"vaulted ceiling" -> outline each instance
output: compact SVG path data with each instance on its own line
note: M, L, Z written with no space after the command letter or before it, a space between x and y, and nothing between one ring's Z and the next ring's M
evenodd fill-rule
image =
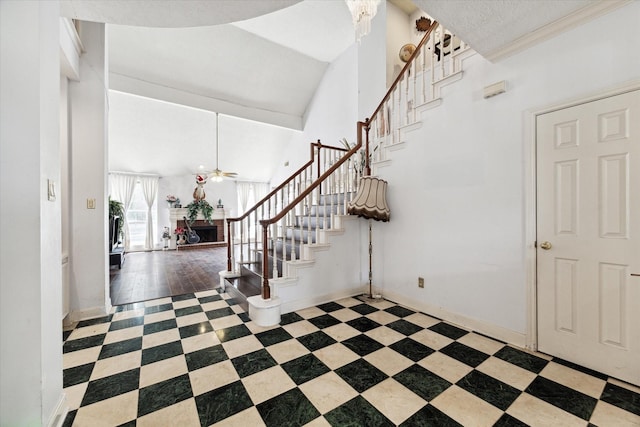
M126 170L174 175L188 173L204 162L208 168L214 167L215 111L220 111L220 168L239 172L239 179L268 181L278 158L294 134L302 129L304 114L328 65L355 41L347 4L339 0L189 0L62 0L62 15L76 19L109 23L108 30L111 100L110 115L110 170ZM446 25L486 58L496 57L512 44L519 43L540 29L558 23L565 17L602 2L595 0L414 0L415 5ZM410 0L390 0L402 8L414 7Z

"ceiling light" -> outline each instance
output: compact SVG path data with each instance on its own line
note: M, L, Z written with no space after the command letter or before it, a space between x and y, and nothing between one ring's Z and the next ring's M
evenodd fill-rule
M380 4L381 0L345 0L352 16L353 24L355 28L357 42L360 43L361 38L369 33L371 29L371 21L377 12L378 5Z

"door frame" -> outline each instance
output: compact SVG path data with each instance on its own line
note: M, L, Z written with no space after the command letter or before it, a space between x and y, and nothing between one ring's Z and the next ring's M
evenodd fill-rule
M557 102L533 109L524 111L524 172L525 198L524 202L525 218L524 228L525 234L525 247L526 307L526 316L525 345L529 350L537 351L538 347L537 312L537 259L536 253L537 225L537 175L536 171L537 147L536 122L538 116L544 114L619 95L640 89L640 80L632 80L609 88L561 102Z

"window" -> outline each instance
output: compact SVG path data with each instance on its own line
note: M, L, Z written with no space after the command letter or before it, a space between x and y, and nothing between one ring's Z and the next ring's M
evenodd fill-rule
M142 188L140 182L136 182L134 189L130 206L126 214L129 232L130 250L140 250L144 249L146 236L146 231L147 215L148 211ZM157 235L157 224L156 215L153 215L153 225L154 235ZM152 209L154 213L157 209L157 196Z

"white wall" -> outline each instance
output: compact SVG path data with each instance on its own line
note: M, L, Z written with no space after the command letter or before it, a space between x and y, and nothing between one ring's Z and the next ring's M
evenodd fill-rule
M411 305L462 316L487 325L522 334L526 330L525 201L525 148L527 111L598 93L640 76L640 58L637 54L640 2L633 2L623 8L496 64L490 63L477 54L464 62L464 79L442 90L443 106L423 114L423 128L408 135L408 148L392 153L392 166L379 169L379 175L389 181L389 202L392 212L391 222L378 226L375 248L379 252L385 293ZM482 97L482 87L502 80L508 81L508 92L488 100ZM417 288L418 275L426 279L425 289ZM615 31L601 31L615 27Z
M356 45L348 49L330 64L305 114L303 132L295 136L283 153L283 157L271 180L271 187L277 186L297 170L310 159L310 143L315 142L320 139L323 144L342 147L338 140L346 138L351 142L355 142L357 115L357 73L358 67ZM284 162L288 162L289 166L284 166Z
M386 22L387 26L386 31L386 87L389 88L405 64L399 57L399 51L405 44L412 43L416 45L411 27L411 22L408 15L403 11L392 3L386 2Z
M108 242L107 167L107 72L106 44L105 24L82 22L80 35L85 50L80 60L80 81L69 83L69 91L71 134L70 180L71 186L71 278L70 301L71 315L73 319L98 316L107 314L110 308L107 240ZM87 209L87 199L96 199L95 209Z
M0 248L0 426L23 426L48 425L63 403L62 382L62 364L60 200L47 200L47 178L60 183L59 134L59 22L59 5L57 1L43 2L1 1L0 6L0 112L0 227L2 234Z

